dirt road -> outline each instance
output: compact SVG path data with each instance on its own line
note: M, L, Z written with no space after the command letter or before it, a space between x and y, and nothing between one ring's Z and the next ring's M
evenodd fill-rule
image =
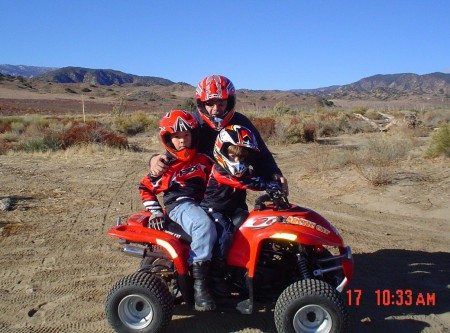
M0 155L0 198L10 197L14 200L11 211L0 211L0 332L17 333L33 332L48 333L71 332L102 333L111 332L104 316L104 301L110 286L121 277L134 271L140 261L120 254L116 241L105 234L114 224L117 216L125 216L142 208L136 185L146 171L146 160L151 152L139 153L77 150L60 153ZM312 172L302 157L310 153L308 145L294 145L287 147L275 147L277 161L290 182L291 202L298 202L321 213L339 229L346 243L352 247L355 257L355 276L345 297L350 304L350 315L354 332L394 332L399 333L430 332L450 332L450 166L447 160L430 161L424 160L410 165L406 163L393 184L383 187L372 187L351 168ZM166 332L276 332L273 322L273 308L271 304L258 304L254 314L246 316L224 307L213 313L198 313L177 305L174 318ZM412 305L388 304L383 298L383 290L390 290L411 298Z

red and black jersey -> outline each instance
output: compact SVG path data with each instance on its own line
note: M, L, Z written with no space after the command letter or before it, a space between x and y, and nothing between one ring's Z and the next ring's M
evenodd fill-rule
M146 209L150 210L157 209L162 209L157 198L157 194L163 192L163 201L167 213L180 203L186 200L193 200L199 202L202 200L206 186L211 170L213 163L212 159L206 155L197 153L191 160L186 162L178 160L174 160L170 165L168 170L161 177L153 177L149 174L143 178L140 184L139 189L143 203Z
M257 177L252 174L250 169L242 176L238 178L232 176L218 164L214 164L212 170L201 206L209 208L227 215L231 215L237 208L248 209L246 202L246 190L248 189L258 191L264 183L260 177Z

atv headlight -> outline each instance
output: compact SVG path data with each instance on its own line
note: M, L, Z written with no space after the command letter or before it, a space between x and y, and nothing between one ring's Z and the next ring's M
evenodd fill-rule
M295 241L297 239L297 235L288 233L276 233L272 235L271 234L270 238L284 239L292 241Z

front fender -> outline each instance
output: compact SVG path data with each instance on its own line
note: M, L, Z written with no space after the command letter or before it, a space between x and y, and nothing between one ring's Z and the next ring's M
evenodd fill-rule
M232 248L230 250L227 260L228 264L234 266L247 268L249 277L254 277L256 265L262 242L267 239L280 239L306 245L327 245L335 247L342 247L343 245L342 241L338 236L334 241L327 237L322 237L304 233L300 228L286 228L285 224L282 229L275 226L257 230L247 228L240 228L236 233Z

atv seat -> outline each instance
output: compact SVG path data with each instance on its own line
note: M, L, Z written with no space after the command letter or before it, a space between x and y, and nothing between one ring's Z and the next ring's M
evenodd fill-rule
M173 221L165 214L165 219L166 223L163 231L170 234L175 237L188 243L192 240L190 235L185 232L180 225ZM143 211L128 217L127 222L128 225L140 226L148 228L148 223L151 213L147 211Z
M235 213L231 216L231 220L235 228L235 230L239 229L239 228L247 218L249 214L250 213L246 210L242 209L237 209Z

